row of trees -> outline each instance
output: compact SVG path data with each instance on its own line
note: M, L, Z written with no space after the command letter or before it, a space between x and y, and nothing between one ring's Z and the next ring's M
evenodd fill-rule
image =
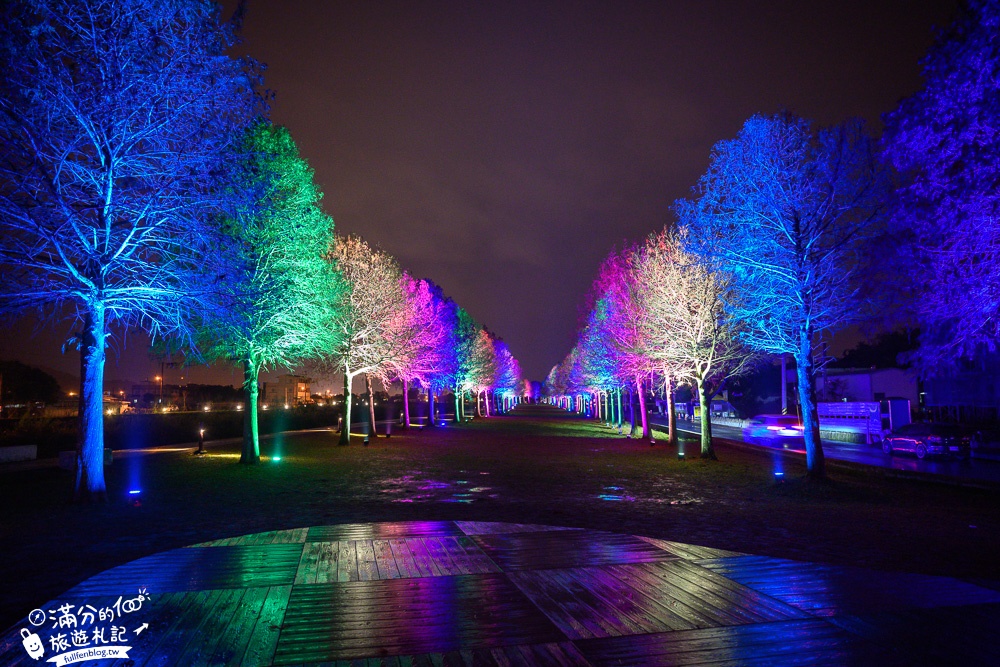
M826 474L816 411L815 346L820 337L862 319L921 330L920 347L913 359L924 372L947 372L968 356L995 350L1000 337L1000 259L1000 104L1000 5L979 0L968 3L956 24L941 37L924 62L926 87L886 116L886 132L876 143L857 120L822 129L790 114L749 118L736 138L718 143L691 199L676 202L677 226L605 260L588 301L588 314L572 353L549 374L550 392L598 392L633 385L642 398L644 379L661 372L665 385L685 381L697 387L702 407L702 452L712 457L706 401L727 379L748 369L760 355L790 355L795 358L809 474L820 478Z
M196 360L226 359L243 364L246 396L243 462L259 461L256 418L258 375L264 369L312 360L345 373L345 388L356 375L478 392L516 386L519 370L507 347L441 294L440 288L403 273L394 259L357 238L336 237L332 220L320 209L321 194L288 132L267 122L267 95L260 93L262 67L253 60L227 55L236 43L241 14L222 22L218 5L208 0L11 0L0 12L0 312L36 309L53 320L70 319L77 324L69 344L81 350L80 429L76 486L77 497L104 497L102 393L106 349L115 336L138 326L162 345L180 349ZM344 437L349 435L349 406L345 406Z

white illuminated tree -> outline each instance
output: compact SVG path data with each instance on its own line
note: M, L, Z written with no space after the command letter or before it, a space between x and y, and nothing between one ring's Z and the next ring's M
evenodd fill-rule
M694 256L682 250L679 233L664 231L648 239L644 247L634 255L639 307L643 343L647 357L671 379L690 379L696 387L701 411L701 457L715 459L711 433L710 401L728 379L743 374L756 363L756 354L740 341L743 324L728 317L724 311L725 299L732 288L732 276L711 271ZM670 432L675 432L672 400L669 406Z
M406 331L410 319L408 302L401 285L403 273L395 259L383 251L371 247L360 237L338 235L328 258L339 272L344 283L344 291L334 305L332 325L336 335L335 345L325 354L325 362L343 374L345 399L342 408L342 427L339 444L349 444L351 417L351 387L355 377L365 374L386 382L399 371L401 360L406 360L409 341Z

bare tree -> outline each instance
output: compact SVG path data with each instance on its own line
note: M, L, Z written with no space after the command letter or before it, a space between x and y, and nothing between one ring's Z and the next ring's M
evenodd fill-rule
M141 327L156 336L184 329L207 214L216 209L219 177L226 148L259 109L254 89L260 79L251 62L229 59L224 53L235 42L233 26L219 26L217 6L201 0L154 0L146 3L121 0L10 0L0 10L0 147L0 309L10 311L37 307L54 319L68 310L79 327L73 339L81 352L80 431L75 495L104 498L102 397L105 353L113 323Z
M329 257L341 275L345 288L334 308L333 325L336 335L335 346L327 352L325 362L343 374L345 395L339 444L349 444L351 419L351 391L353 379L362 374L376 377L385 383L399 370L401 360L407 358L409 339L406 333L409 317L407 300L401 285L403 274L395 259L383 251L373 248L358 236L337 236Z
M881 199L883 181L869 140L859 121L817 131L806 121L787 114L771 117L755 116L746 122L738 137L714 146L711 165L696 189L697 199L679 201L675 208L689 233L684 246L715 270L733 277L726 298L727 313L742 324L741 339L750 347L769 354L794 354L796 361L809 476L819 478L826 476L816 410L814 344L818 334L836 330L859 316L856 282L860 246L872 234Z
M648 239L644 247L634 255L637 283L641 286L638 296L643 341L649 358L663 369L668 378L690 378L697 390L701 411L701 457L716 459L712 444L710 410L711 399L729 378L735 377L750 369L756 361L755 353L740 341L742 326L740 322L729 318L724 311L724 301L732 286L733 277L711 271L694 256L682 249L678 234L665 231ZM675 418L671 404L669 418L672 425Z

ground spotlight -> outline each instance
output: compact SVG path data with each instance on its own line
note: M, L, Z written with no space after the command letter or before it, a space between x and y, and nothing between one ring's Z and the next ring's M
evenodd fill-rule
M682 460L681 461L685 460L685 455L683 451L679 451L681 452L678 452L678 460Z
M141 493L142 493L140 489L132 489L128 491L128 501L131 506L137 507L141 506Z
M784 471L774 471L774 478L775 482L779 484L784 483L785 478L784 477Z

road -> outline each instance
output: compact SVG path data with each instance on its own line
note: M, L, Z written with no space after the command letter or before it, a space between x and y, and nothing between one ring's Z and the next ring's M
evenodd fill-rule
M950 459L929 459L919 460L914 455L898 454L887 456L878 447L866 445L824 440L822 444L824 453L828 459L840 460L896 470L931 474L963 479L1000 483L1000 461L977 459L963 461ZM713 425L713 436L742 443L745 446L769 449L765 446L748 444L743 441L741 429L720 425ZM699 425L685 420L678 420L678 430L693 433L700 433ZM650 414L652 423L665 429L667 419ZM789 450L805 456L804 450Z

